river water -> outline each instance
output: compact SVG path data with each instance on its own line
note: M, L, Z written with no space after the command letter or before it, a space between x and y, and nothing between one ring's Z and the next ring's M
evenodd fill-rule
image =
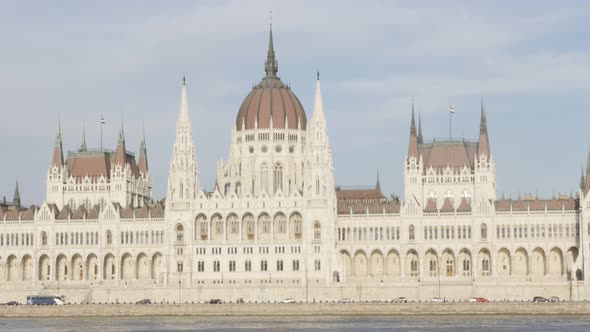
M69 318L0 318L0 331L10 331L10 332L39 330L44 331L204 331L352 331L356 332L367 331L450 331L454 332L467 331L590 331L590 316L424 316L365 316L361 317L347 316L317 316L295 317L290 316L234 317L161 317Z

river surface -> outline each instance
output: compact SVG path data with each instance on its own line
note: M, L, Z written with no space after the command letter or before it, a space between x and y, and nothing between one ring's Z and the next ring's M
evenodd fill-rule
M454 332L467 331L590 331L590 316L424 316L365 316L361 317L347 316L317 316L295 317L290 316L236 317L163 317L124 317L102 318L0 318L0 330L13 332L22 331L117 331L355 331L450 331Z

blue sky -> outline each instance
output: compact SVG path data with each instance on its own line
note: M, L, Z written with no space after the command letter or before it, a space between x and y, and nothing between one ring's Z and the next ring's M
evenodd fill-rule
M85 124L88 146L99 147L99 118L102 113L108 122L104 129L104 146L114 147L123 114L128 150L137 151L142 130L145 126L155 198L164 197L179 102L181 77L187 75L189 104L202 182L207 190L213 186L216 161L227 158L231 128L241 102L264 73L269 11L272 7L275 44L282 80L289 83L311 117L316 69L320 68L325 109L333 152L337 184L345 186L373 185L379 169L384 193L403 195L403 160L407 151L411 97L422 114L425 139L448 137L448 103L454 103L454 136L478 138L480 97L485 99L492 152L497 164L498 196L530 192L544 196L575 192L590 141L590 47L588 43L590 4L583 1L480 1L365 1L180 1L168 2L146 1L57 2L23 1L0 3L0 110L2 147L0 194L12 198L15 180L19 179L25 204L41 203L45 195L45 175L50 162L59 113L65 145L70 150L78 149Z

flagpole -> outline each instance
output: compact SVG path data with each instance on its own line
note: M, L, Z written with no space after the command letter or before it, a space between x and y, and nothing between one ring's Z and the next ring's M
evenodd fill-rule
M454 109L451 103L449 106L449 139L451 142L452 138L452 114L454 113Z
M102 115L101 114L100 131L100 150L102 153L103 149L103 134L102 134L104 119Z

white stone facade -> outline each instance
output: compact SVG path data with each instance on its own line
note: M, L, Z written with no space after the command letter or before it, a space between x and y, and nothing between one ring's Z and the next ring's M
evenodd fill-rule
M148 297L158 301L203 301L213 297L226 300L273 301L289 297L304 301L331 300L347 297L359 300L388 299L398 296L424 300L437 295L459 300L469 296L521 299L536 295L555 295L569 300L590 297L585 272L590 263L588 257L590 230L590 195L585 181L577 198L561 196L546 200L528 196L514 200L496 199L495 163L491 155L483 105L479 141L447 141L423 143L421 129L416 133L413 111L408 154L404 163L405 199L385 198L378 190L335 190L332 158L318 76L313 114L307 125L300 117L296 125L289 125L287 110L284 123L276 125L272 111L269 126L263 126L260 108L253 126L247 126L247 115L233 127L228 161L219 162L215 190L207 193L201 189L197 158L184 81L165 201L153 203L144 143L138 166L125 149L122 129L117 151L107 153L112 167L107 175L77 176L67 173L72 169L63 158L60 131L47 179L47 199L37 208L23 209L18 206L0 205L0 278L1 300L37 293L64 293L71 302L130 301ZM266 77L258 88L260 95L284 87L276 75L277 67L271 38ZM86 171L97 168L91 162ZM79 154L91 154L84 148Z

